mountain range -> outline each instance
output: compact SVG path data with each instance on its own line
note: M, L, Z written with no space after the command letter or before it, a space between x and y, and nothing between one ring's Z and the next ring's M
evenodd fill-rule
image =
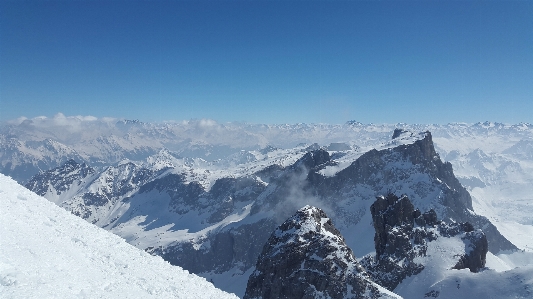
M220 124L206 120L159 124L120 120L57 116L22 121L4 126L0 131L0 163L3 173L11 175L31 190L73 213L124 238L128 243L209 279L219 288L243 297L248 279L256 269L257 260L273 231L305 205L317 206L331 218L356 258L376 254L371 207L377 197L389 194L406 195L415 208L424 211L433 210L437 218L452 223L470 222L473 229L482 229L488 241L487 267L503 272L530 263L532 246L531 198L533 126L528 124L508 125L494 123L431 125L378 125L349 122L342 125L307 124L279 125Z

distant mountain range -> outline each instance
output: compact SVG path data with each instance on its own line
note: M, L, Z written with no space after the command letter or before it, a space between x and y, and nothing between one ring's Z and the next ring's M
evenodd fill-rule
M385 124L379 125L348 122L342 125L309 124L279 125L220 124L206 120L159 124L109 119L90 120L68 118L64 119L35 119L5 126L0 129L0 171L16 178L28 188L77 215L124 238L129 243L211 280L218 287L243 297L248 278L254 271L258 257L272 232L288 218L305 205L316 206L327 213L357 258L375 252L373 220L369 209L377 197L389 194L406 195L420 211L433 210L438 218L450 222L470 222L474 229L482 229L488 240L487 266L505 270L517 265L509 252L520 248L529 259L528 251L533 251L533 206L529 205L533 180L533 159L530 153L533 146L533 124L508 125L493 123L432 125Z

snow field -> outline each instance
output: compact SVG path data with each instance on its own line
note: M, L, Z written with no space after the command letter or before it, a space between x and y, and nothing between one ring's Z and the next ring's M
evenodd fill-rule
M209 282L178 267L172 266L158 257L154 257L128 244L122 239L75 216L19 185L10 178L0 174L0 292L3 298L238 298L232 295L217 289Z

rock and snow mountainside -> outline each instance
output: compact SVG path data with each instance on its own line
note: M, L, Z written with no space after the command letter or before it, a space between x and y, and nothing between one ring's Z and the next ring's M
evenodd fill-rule
M488 244L486 236L480 229L475 230L469 222L459 223L446 223L442 221L438 221L436 213L432 210L422 213L414 207L406 195L399 198L392 193L384 197L380 197L371 205L371 210L374 226L376 232L374 237L376 252L375 256L371 255L365 256L362 261L362 265L368 270L373 280L388 289L393 290L407 277L422 273L431 259L441 259L440 263L445 261L449 263L440 271L445 272L451 269L468 269L472 272L478 272L485 267ZM428 252L428 248L445 248L440 243L450 243L450 242L459 244L450 251L443 251L441 256L432 257L433 252Z
M347 298L401 298L371 281L368 275L355 258L352 251L346 245L343 237L323 211L315 207L305 206L276 229L270 237L258 259L256 269L251 275L247 285L245 299L260 299L320 298L342 299Z
M128 244L122 239L79 218L19 185L10 178L0 174L0 298L9 298L237 298L233 294L229 294L217 289L209 282L178 267L172 266L158 257L152 256Z
M375 237L376 255L366 255L361 261L361 265L365 267L373 280L405 298L454 298L459 299L482 298L533 298L533 266L530 261L528 265L505 270L497 268L497 260L503 261L487 252L487 241L482 231L474 229L469 223L445 222L437 220L436 215L432 210L422 213L414 207L405 195L399 198L393 195L377 199L372 206L372 213L376 232ZM532 256L525 252L516 252L516 257L527 258Z
M331 151L346 153L358 149L363 153L389 140L395 127L411 132L432 131L436 150L442 159L452 163L455 175L471 194L473 210L478 214L485 216L509 239L521 249L533 251L533 213L531 185L533 181L533 125L525 123L515 124L505 124L489 122L471 124L453 123L444 125L392 124L364 124L352 121L342 124L293 124L271 125L236 123L220 123L210 120L193 120L180 122L150 123L119 119L84 116L67 117L59 113L53 117L20 118L0 126L0 173L12 176L21 184L26 184L33 175L59 166L71 159L91 167L114 166L124 160L141 161L164 150L189 160L186 164L201 164L205 162L227 167L249 162L275 148L292 148L301 143L317 143ZM192 173L202 177L205 173Z
M256 271L250 276L245 298L403 298L451 298L460 299L483 298L530 298L533 294L533 266L529 265L503 271L485 267L486 258L491 255L487 250L487 240L481 230L476 230L468 223L438 221L433 210L423 213L414 208L407 196L400 197L390 194L386 197L380 197L372 204L372 214L376 229L375 238L376 254L367 255L358 263L329 218L318 208L307 206L301 209L273 232L257 261ZM381 286L386 286L395 293L389 292ZM528 255L524 252L522 258Z
M359 148L340 151L329 151L317 145L308 146L304 145L289 149L268 148L263 151L252 151L253 160L242 151L234 160L240 163L210 162L199 159L180 158L164 150L142 162L124 161L116 165L99 168L70 161L64 165L34 177L26 186L75 214L126 239L128 243L209 279L219 288L243 296L249 275L254 271L257 259L272 231L305 204L317 206L336 219L336 227L345 237L346 243L358 257L374 251L372 220L370 206L376 196L390 193L405 194L412 200L415 207L424 211L434 209L439 218L472 223L475 228L484 228L491 252L516 248L486 219L472 212L472 201L468 193L455 178L451 164L442 162L436 152L429 132L415 134L402 130L395 137L378 144L371 149Z
M69 117L59 114L53 117L22 118L0 126L0 173L12 176L21 184L26 184L33 175L61 165L70 159L92 167L114 166L125 159L140 161L165 149L186 159L192 159L186 164L207 162L221 165L234 165L252 160L259 154L267 154L259 149L292 148L301 143L317 143L331 151L349 152L356 149L365 152L389 140L395 127L413 132L432 131L436 150L442 159L452 163L455 175L468 190L473 200L473 208L476 213L485 216L509 239L521 249L533 251L533 213L531 185L533 181L533 125L525 123L517 124L505 124L489 122L471 124L453 123L444 125L390 124L364 124L353 121L338 125L326 124L260 125L237 123L220 123L210 120L193 120L180 122L150 123L126 120L77 116ZM200 177L204 173L194 173Z

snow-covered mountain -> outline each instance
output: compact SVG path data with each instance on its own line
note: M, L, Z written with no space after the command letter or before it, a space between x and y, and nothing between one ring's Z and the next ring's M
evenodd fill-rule
M505 270L486 267L487 257L491 256L487 249L487 240L482 230L474 229L470 223L446 222L437 219L436 211L430 210L423 213L415 208L406 196L399 197L390 194L386 197L378 197L371 207L375 231L375 245L376 253L367 255L359 262L355 259L351 250L346 245L343 237L323 211L315 207L306 206L279 226L272 234L258 259L256 270L250 277L245 298L418 298L454 298L459 299L482 298L530 298L533 294L533 265ZM523 258L529 255L523 252L514 254Z
M477 228L484 228L489 241L488 263L494 262L505 269L523 264L516 254L504 251L515 248L533 252L533 211L531 185L533 181L533 159L530 154L533 142L533 124L508 125L496 123L432 125L346 123L341 125L316 124L256 125L237 123L220 124L210 120L158 123L84 117L66 117L60 114L52 118L22 119L0 127L0 172L11 175L28 187L79 216L125 238L128 242L210 279L218 286L241 295L258 256L271 231L306 203L318 206L333 218L357 257L374 251L370 205L375 197L389 193L406 194L421 211L434 209L440 219L471 222ZM430 130L432 138L431 148L423 145L426 135L416 133Z
M324 212L316 207L305 206L282 224L273 232L258 258L256 269L249 279L244 299L261 299L322 298L341 299L348 298L389 299L401 299L401 298L372 281L366 271L357 261L350 248L346 246L344 239Z
M365 256L361 261L374 281L384 286L405 298L530 298L533 294L533 265L530 264L512 269L503 269L499 267L502 261L487 251L487 240L482 230L473 228L470 223L446 222L439 220L435 212L430 210L423 213L415 208L406 196L399 197L390 194L386 197L378 198L371 207L375 231L375 241L376 253ZM531 253L523 252L514 252L514 258L531 258Z
M233 294L229 294L217 289L203 278L199 277L148 254L128 244L124 240L73 215L23 187L10 178L0 174L0 293L2 298L215 298L237 298Z
M384 197L378 197L371 207L371 211L375 232L374 242L376 251L375 255L367 255L362 259L362 263L372 276L373 280L390 290L395 290L399 284L408 277L420 274L431 267L430 263L434 263L436 258L446 266L436 270L440 275L451 269L468 269L472 272L477 273L485 267L488 250L488 243L485 233L480 229L476 229L468 222L454 222L448 223L438 220L437 215L433 209L423 213L414 207L407 196L398 197L392 193ZM441 243L455 243L452 249L441 251L441 256L435 256L431 249L445 247Z
M409 195L418 209L425 210L433 208L441 219L471 222L477 228L483 227L489 239L489 249L495 253L516 248L485 218L472 212L472 201L468 193L454 176L451 164L442 162L436 152L429 132L413 133L401 129L384 142L375 145L373 149L358 147L341 151L328 151L315 145L263 151L249 151L256 158L233 164L177 157L166 151L162 151L143 162L124 161L116 165L98 169L71 161L62 166L35 176L26 186L60 205L73 213L126 239L129 243L212 280L217 287L242 295L249 275L253 272L256 260L271 232L300 207L307 204L318 206L337 219L337 227L346 237L346 242L358 257L374 251L370 206L376 196L393 192Z

